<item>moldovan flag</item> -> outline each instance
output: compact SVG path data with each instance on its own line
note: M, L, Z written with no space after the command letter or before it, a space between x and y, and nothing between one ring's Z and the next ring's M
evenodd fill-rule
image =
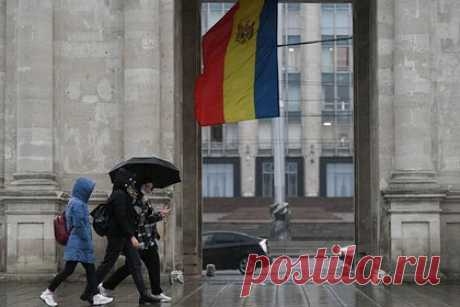
M214 125L261 118L279 117L278 69L277 48L277 0L239 0L230 11L204 35L202 44L204 71L196 81L195 96L195 116L201 126Z

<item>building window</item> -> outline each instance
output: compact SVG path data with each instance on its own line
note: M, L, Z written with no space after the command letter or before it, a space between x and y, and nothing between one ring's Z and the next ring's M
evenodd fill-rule
M203 34L206 32L222 18L233 5L233 3L203 3L202 6L202 20L204 21L202 24L202 30Z
M354 167L351 157L321 157L321 179L320 194L324 197L353 197L354 193Z
M298 166L296 162L288 162L286 165L286 196L289 197L294 197L299 196L298 191Z
M322 73L322 80L321 80L323 99L326 103L330 103L335 101L335 94L334 89L335 91L335 85L334 74L332 73Z
M303 196L303 158L289 157L286 158L285 173L285 197L299 197ZM274 197L274 171L273 158L269 157L258 157L256 160L256 175L258 179L256 187L256 195L270 198Z
M288 80L287 81L287 93L286 97L287 107L288 112L296 112L300 111L301 91L301 82L300 73L289 73L287 76Z
M284 38L284 43L287 44L296 44L300 43L301 39L301 36L299 35L285 35Z
M341 35L349 35L351 32L351 8L349 4L336 4L335 18L335 22L336 34Z
M322 4L321 7L321 30L323 35L332 35L334 31L334 13L335 7L334 9L334 4Z
M288 3L287 6L288 11L295 12L299 12L300 10L300 3Z
M223 140L223 126L221 125L217 126L213 126L209 129L211 129L211 142L220 142L220 144Z
M238 197L240 193L239 185L240 185L240 164L239 158L205 158L203 161L202 172L203 170L202 181L202 191L203 197Z
M349 70L350 66L350 48L347 46L338 46L337 49L337 69L340 70Z
M342 72L338 73L322 73L322 122L334 122L338 121L342 124L350 124L352 121L352 75L350 72Z
M268 162L263 162L262 167L262 184L263 182L262 191L262 196L265 197L273 197L274 193L274 166L272 162L266 161Z
M298 67L300 63L299 53L300 47L299 45L291 45L292 44L297 44L301 42L301 35L283 35L283 43L290 45L283 48L283 52L282 63L284 71L298 71Z
M322 43L322 56L321 54L322 71L324 73L330 73L334 72L334 43L331 41L326 41ZM328 35L324 35L323 34L322 39L323 40L333 39L333 36Z
M339 73L336 75L337 81L337 97L339 102L349 102L351 98L350 96L350 92L352 87L351 80L351 75L348 73ZM342 108L341 103L339 103L339 105L337 109L341 110Z

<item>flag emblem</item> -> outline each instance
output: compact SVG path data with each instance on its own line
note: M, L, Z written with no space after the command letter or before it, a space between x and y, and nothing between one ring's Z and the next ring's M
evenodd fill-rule
M242 21L238 24L237 28L236 41L241 44L243 44L250 40L253 37L254 33L254 29L255 21L251 22L250 20L245 20L247 21Z

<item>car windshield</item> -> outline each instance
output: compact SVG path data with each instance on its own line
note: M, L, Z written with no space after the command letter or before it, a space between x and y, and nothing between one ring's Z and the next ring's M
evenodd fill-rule
M237 239L236 241L235 235L227 233L218 233L214 235L214 242L215 244L219 244L234 243L238 241Z

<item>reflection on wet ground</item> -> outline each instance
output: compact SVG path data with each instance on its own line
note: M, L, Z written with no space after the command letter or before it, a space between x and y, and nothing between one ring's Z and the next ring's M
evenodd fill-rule
M415 285L391 286L367 286L363 287L338 285L334 286L308 284L302 287L291 283L278 287L268 283L264 285L254 286L252 293L248 298L240 299L242 276L237 273L229 272L222 272L213 277L186 280L185 285L177 284L173 286L165 285L164 289L167 294L173 296L173 303L156 304L156 306L207 307L233 307L237 306L266 307L297 307L304 306L321 307L325 306L400 307L414 306L421 307L435 306L448 307L460 306L460 283L443 283L439 286L428 286L420 287ZM21 282L0 282L0 307L40 307L45 306L38 297L40 293L46 286L46 282L27 283ZM78 306L88 306L79 300L79 296L85 284L77 282L70 282L62 285L57 291L57 299L61 306L69 307ZM132 283L124 283L115 292L115 301L109 306L118 307L137 306L137 294Z

